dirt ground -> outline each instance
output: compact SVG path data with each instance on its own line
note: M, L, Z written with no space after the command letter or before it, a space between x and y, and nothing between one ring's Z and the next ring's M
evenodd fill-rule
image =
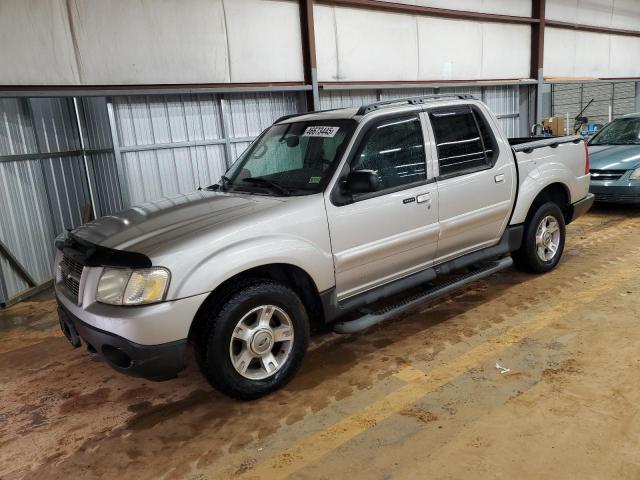
M81 349L72 349L58 329L51 292L0 312L0 479L115 478L197 480L231 478L361 479L484 478L639 479L640 467L640 209L597 209L568 227L568 239L562 264L550 274L532 277L509 269L455 294L356 335L323 334L314 339L301 372L288 387L256 402L235 402L211 390L192 364L177 380L155 383L119 375Z

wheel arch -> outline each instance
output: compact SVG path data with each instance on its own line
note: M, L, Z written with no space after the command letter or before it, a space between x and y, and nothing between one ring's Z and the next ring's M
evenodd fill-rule
M206 328L211 312L220 308L228 298L249 285L264 280L272 280L291 288L300 298L308 314L311 327L318 326L324 324L324 309L320 297L320 293L314 280L305 270L296 265L285 263L271 263L249 268L233 275L222 282L210 293L201 305L191 323L188 338L190 342L196 342L207 335Z
M524 190L518 200L518 204L512 218L512 224L525 223L526 225L539 206L547 202L552 202L558 205L562 212L564 217L565 223L569 223L571 216L570 190L563 182L553 182L536 191L532 190Z

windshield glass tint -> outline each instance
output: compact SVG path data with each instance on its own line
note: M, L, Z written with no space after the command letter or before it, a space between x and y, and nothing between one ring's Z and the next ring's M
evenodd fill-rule
M597 134L593 137L589 144L592 145L615 145L640 144L640 118L620 118L607 125Z
M231 168L227 174L229 180L223 187L238 190L256 191L279 194L306 194L320 191L332 168L342 153L356 125L354 120L316 121L298 122L276 125L269 128Z

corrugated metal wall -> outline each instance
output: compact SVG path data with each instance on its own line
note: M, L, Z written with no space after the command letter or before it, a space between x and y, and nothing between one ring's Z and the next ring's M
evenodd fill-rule
M603 124L608 122L609 114L609 106L612 105L612 119L635 111L635 82L613 82L599 83L578 83L552 84L552 115L565 117L568 112L570 124L591 99L595 100L587 108L582 115L588 117L590 122Z
M211 94L187 95L114 97L112 101L124 177L123 187L125 200L129 205L157 199L167 195L186 192L215 183L227 168L262 130L268 126L279 116L300 111L302 107L299 95L294 93L258 93L252 94L215 95Z
M0 99L0 203L2 210L0 217L0 239L13 255L29 272L37 281L45 281L50 275L50 266L53 260L54 217L47 194L48 182L57 176L50 173L48 180L46 176L47 162L44 158L39 158L38 143L36 136L36 129L49 134L46 145L65 145L64 141L56 141L57 134L49 128L55 121L34 124L29 101L22 99ZM9 298L28 288L28 284L4 257L0 255L0 269L3 273L4 295Z
M519 132L519 86L513 85L506 85L502 86L472 87L456 87L433 89L429 88L413 89L350 90L324 90L320 92L320 108L324 109L359 106L363 104L370 103L380 100L387 100L397 98L424 95L436 93L461 93L471 94L485 102L497 116L501 126L508 137L516 137L527 132Z

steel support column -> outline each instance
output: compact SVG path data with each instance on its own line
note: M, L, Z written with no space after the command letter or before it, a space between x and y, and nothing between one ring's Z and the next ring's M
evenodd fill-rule
M315 38L315 32L313 12L313 0L299 0L302 47L304 74L305 83L311 85L311 90L306 92L306 102L307 110L311 111L319 109L319 88L317 74L317 68Z
M544 58L544 34L546 21L545 20L545 0L532 0L532 18L538 21L531 25L531 55L530 76L537 80L535 119L536 123L540 123L543 118L543 96L544 74L543 70Z
M91 201L91 209L93 214L93 218L96 219L100 217L99 207L95 193L96 189L95 180L95 173L93 169L93 165L89 166L89 160L86 149L84 129L83 130L80 114L77 97L73 97L74 115L78 132L80 144L85 171L86 180L88 185L90 201Z

